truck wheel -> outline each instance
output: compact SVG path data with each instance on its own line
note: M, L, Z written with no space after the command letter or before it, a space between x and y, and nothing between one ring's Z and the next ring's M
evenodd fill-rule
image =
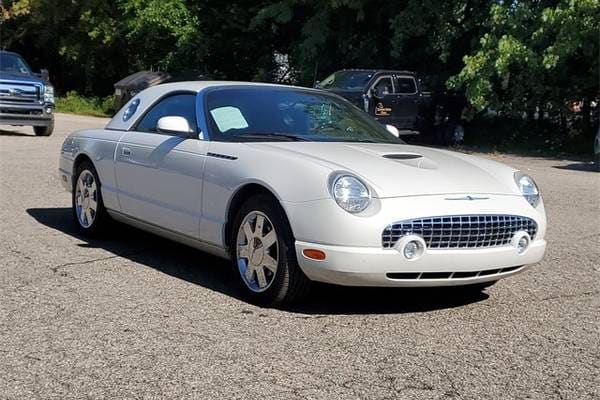
M53 133L54 127L54 122L53 122L47 126L34 126L33 128L36 136L49 136Z
M296 259L294 241L290 227L284 212L280 205L271 197L263 195L256 195L243 204L234 221L230 239L232 260L235 268L238 272L246 296L252 303L271 306L293 303L301 298L307 293L311 283L300 268Z
M452 146L456 145L460 143L464 140L465 132L463 126L459 124L455 125L448 125L445 131L444 141L447 146Z

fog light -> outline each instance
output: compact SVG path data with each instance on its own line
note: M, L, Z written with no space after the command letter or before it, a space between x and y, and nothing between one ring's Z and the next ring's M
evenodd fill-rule
M511 243L516 249L519 254L522 254L526 252L530 244L531 239L528 233L524 231L518 231L513 237L511 241Z
M517 245L517 250L519 253L523 253L527 248L529 244L529 239L528 241L527 237L524 236L520 238Z
M417 257L420 248L420 244L416 241L410 241L410 242L406 244L403 251L404 255L407 259L413 259L416 255Z
M423 238L418 235L411 234L406 236L402 238L396 243L395 248L398 252L401 252L408 261L414 261L420 258L424 253L426 248L426 244Z

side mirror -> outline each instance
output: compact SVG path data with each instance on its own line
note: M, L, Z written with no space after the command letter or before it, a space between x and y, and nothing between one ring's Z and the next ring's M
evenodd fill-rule
M399 138L400 134L400 132L395 126L388 124L385 125L387 131L394 135L394 136Z
M49 82L49 71L46 69L41 69L40 72L40 77L45 81Z
M161 133L166 134L176 135L189 137L193 131L189 125L188 120L180 116L166 116L159 119L157 123L157 132Z

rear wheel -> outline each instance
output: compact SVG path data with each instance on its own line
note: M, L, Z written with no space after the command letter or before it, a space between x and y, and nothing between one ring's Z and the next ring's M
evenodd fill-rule
M311 281L306 277L298 265L295 253L293 236L284 212L279 204L269 196L259 195L249 199L240 209L234 221L230 240L232 257L235 268L238 272L244 292L251 302L264 305L273 305L288 304L298 300L308 292Z
M53 122L47 126L35 126L33 127L35 135L38 136L49 136L53 133L54 127L54 122Z
M108 221L109 217L103 203L100 188L100 182L96 170L90 161L83 161L77 167L75 173L75 178L73 183L72 198L72 209L74 218L78 228L81 233L89 236L96 234L102 230Z
M445 131L444 138L444 144L448 146L453 146L463 142L465 133L463 126L459 124L455 125L452 124L447 126Z

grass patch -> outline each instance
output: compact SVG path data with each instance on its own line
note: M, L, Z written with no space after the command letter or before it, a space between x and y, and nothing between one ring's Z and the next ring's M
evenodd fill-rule
M114 96L108 96L103 98L95 97L84 97L73 91L70 91L65 96L56 98L56 110L57 112L100 117L109 117L114 114L115 102Z

